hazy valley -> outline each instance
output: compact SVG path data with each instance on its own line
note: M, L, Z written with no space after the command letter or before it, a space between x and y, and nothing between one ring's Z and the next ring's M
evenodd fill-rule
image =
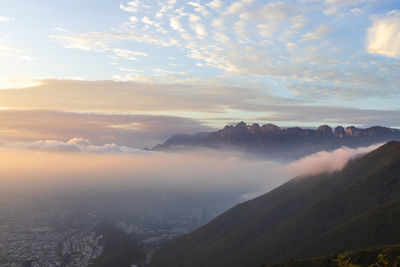
M337 136L327 125L316 130L295 128L281 129L275 126L264 126L265 132L258 127L240 123L235 126L228 126L219 131L200 135L203 141L187 142L187 135L176 135L151 151L129 151L108 155L89 151L82 155L61 155L65 145L42 144L36 160L28 159L36 176L37 191L27 190L32 181L18 180L17 166L2 166L3 173L12 173L16 177L3 189L2 230L2 264L9 267L13 263L30 262L34 267L52 263L68 266L75 264L99 266L121 265L126 266L132 263L159 266L258 266L263 264L299 258L330 255L338 250L347 250L396 243L391 229L380 234L389 236L384 241L370 240L344 246L346 239L339 239L325 249L318 242L326 243L330 235L336 236L337 227L352 227L351 220L358 216L373 216L373 208L381 205L385 212L385 204L397 198L388 194L385 179L387 174L396 177L398 162L398 143L392 142L380 147L383 141L398 138L399 130L377 127L348 131L347 136ZM66 168L54 169L50 174L45 171L50 165L36 166L45 155L53 159L50 164L68 162L75 164L90 156L92 161L90 171L76 164L73 172L65 173ZM363 191L363 185L353 185L377 171L385 173L374 178L378 184L365 190L378 190L377 192ZM282 161L282 155L289 155L292 149L304 153L307 144L315 148L330 147L334 149L318 151L301 157L298 152ZM4 147L3 157L16 150L28 152L39 149L35 146ZM332 208L319 205L334 205L342 207L347 202L356 205L346 213L342 208L336 214ZM295 232L305 232L295 227L307 227L307 235L295 242L291 238ZM100 149L90 144L79 141L80 149ZM353 142L353 148L343 147L343 142ZM210 140L214 140L214 146L202 145ZM346 192L339 200L340 191L359 190ZM67 181L60 177L76 177ZM277 154L275 149L280 146L282 150ZM106 245L115 242L125 245Z
M394 0L117 0L2 0L0 4L0 267L363 267L400 267L400 0Z

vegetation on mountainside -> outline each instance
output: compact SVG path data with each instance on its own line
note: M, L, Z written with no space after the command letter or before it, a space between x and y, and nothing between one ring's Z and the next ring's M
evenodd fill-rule
M300 260L293 260L288 262L270 265L261 265L261 267L307 267L311 266L320 267L361 267L365 266L370 267L400 267L400 244L387 246L375 247L353 251L349 251L329 256L308 259Z
M263 263L269 264L294 259L315 257L368 247L397 243L400 239L400 142L390 142L378 149L349 163L342 171L331 174L322 174L317 176L296 178L268 193L250 201L237 205L198 230L172 241L155 254L153 265L159 266L258 266Z

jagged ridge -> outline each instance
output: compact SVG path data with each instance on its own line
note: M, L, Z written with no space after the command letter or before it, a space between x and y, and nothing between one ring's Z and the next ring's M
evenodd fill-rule
M317 129L303 129L299 127L286 128L282 128L273 124L265 124L261 126L257 123L249 125L242 121L234 126L226 126L222 129L218 131L210 133L204 133L193 135L175 135L164 143L156 146L152 150L161 150L166 151L193 148L194 147L204 147L220 149L229 149L238 150L261 155L271 158L295 159L321 150L329 150L338 148L342 146L354 147L371 145L371 144L393 140L400 140L400 130L378 126L362 129L352 126L345 128L338 126L333 130L330 126L326 125L319 126Z

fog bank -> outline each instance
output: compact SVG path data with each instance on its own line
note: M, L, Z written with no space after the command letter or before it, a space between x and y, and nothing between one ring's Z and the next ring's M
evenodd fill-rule
M322 151L308 156L288 164L279 162L258 160L248 158L244 154L211 150L202 150L178 153L149 152L110 144L99 146L92 145L89 140L75 138L67 142L51 140L38 141L31 143L6 145L0 146L0 177L3 191L18 192L39 192L51 190L108 190L120 188L138 190L158 189L163 190L179 190L191 192L212 191L227 191L238 190L246 198L267 192L296 176L317 174L323 172L331 172L342 169L349 159L360 153L365 153L375 149L381 145L351 149L345 147L331 151Z
M287 172L303 176L306 175L313 175L325 172L330 173L340 170L346 165L348 161L357 155L361 155L369 152L374 150L383 145L384 144L377 144L366 147L352 148L344 147L331 151L321 151L304 157L296 161L290 163L286 168Z

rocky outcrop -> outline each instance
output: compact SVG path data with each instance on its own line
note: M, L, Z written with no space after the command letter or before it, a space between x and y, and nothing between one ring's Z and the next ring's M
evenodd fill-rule
M351 127L347 127L345 131L347 136L365 136L365 132L364 129L359 129L353 126L349 126Z
M261 126L256 123L249 125L242 121L234 126L229 125L218 131L206 134L190 136L186 135L178 135L173 137L163 144L156 146L154 150L172 150L178 147L205 147L219 149L233 149L238 150L280 158L295 159L311 153L323 150L330 150L345 146L352 147L365 146L381 142L393 140L400 140L400 130L378 126L363 129L352 126L345 128L338 126L333 131L331 127L327 125L322 125L315 129L306 129L298 127L285 128L281 128L273 124L265 124Z
M345 129L341 126L337 126L334 131L334 136L341 138L344 138L342 137L346 136L346 134Z
M281 128L273 124L265 124L263 125L262 125L261 129L265 132L270 132L277 133L282 131Z
M331 127L327 125L321 125L316 130L312 129L305 129L298 127L285 128L283 129L273 124L266 124L261 126L257 124L248 125L242 121L235 126L226 126L221 130L210 134L209 138L212 136L216 138L230 136L237 134L246 134L255 135L259 134L268 135L273 133L276 134L288 135L311 136L338 137L336 138L355 137L362 137L399 136L400 134L399 130L386 127L376 126L364 129L358 128L354 126L347 127L346 129L341 126L337 126L333 131Z
M317 134L319 135L328 136L332 136L333 134L332 128L330 126L326 125L322 125L317 128Z

